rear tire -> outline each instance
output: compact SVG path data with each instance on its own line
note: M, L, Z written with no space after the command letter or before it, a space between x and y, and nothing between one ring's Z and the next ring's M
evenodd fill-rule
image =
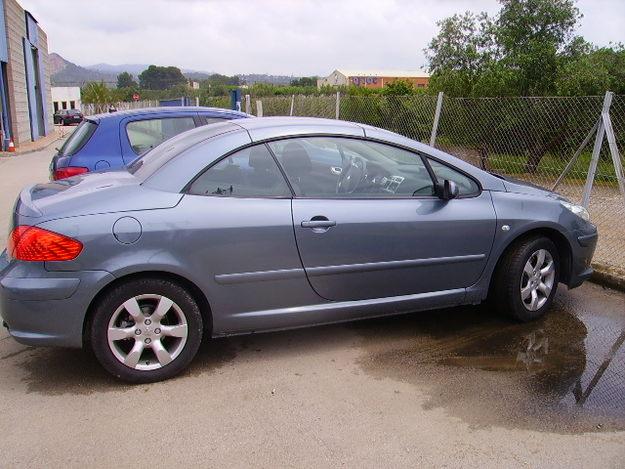
M203 327L200 309L190 293L178 284L162 279L147 278L130 280L115 287L104 296L96 305L90 330L90 342L95 355L104 368L113 375L125 381L133 383L146 383L164 380L174 377L187 367L196 354L202 339Z
M535 236L518 241L505 253L496 270L491 293L497 309L515 319L524 322L539 319L549 310L557 290L560 270L560 261L557 248L551 240L543 236Z

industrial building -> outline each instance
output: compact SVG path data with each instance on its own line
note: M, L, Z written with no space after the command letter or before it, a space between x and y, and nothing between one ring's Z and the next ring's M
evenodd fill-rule
M14 142L15 146L40 139L53 131L53 118L48 55L47 36L30 13L26 11L14 0L0 0L0 108L0 124L2 149L6 149L10 141Z
M318 79L317 84L318 88L325 86L356 86L368 88L382 88L387 84L391 83L398 80L402 80L410 83L416 88L424 88L428 86L430 74L424 72L416 71L378 70L351 70L337 69L327 77Z

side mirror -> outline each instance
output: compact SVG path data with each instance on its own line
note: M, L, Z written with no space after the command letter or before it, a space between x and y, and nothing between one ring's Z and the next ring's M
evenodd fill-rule
M436 194L440 199L445 200L450 200L458 197L459 193L459 189L457 185L454 181L445 180L442 182L437 183L435 188L436 190Z

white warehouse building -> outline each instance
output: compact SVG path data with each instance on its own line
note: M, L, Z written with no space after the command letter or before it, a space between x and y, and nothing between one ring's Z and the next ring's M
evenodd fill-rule
M81 110L81 91L80 87L52 87L51 90L54 112L63 109L74 109Z

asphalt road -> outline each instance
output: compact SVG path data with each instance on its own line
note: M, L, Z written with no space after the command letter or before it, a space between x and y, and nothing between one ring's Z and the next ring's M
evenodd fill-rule
M625 295L588 283L572 292L561 287L553 311L544 321L522 325L510 323L483 307L440 310L388 319L212 341L204 344L189 371L175 380L149 385L129 386L111 379L88 352L62 349L35 349L17 344L3 329L0 333L0 467L127 467L199 466L206 467L508 467L624 467L625 450ZM0 223L7 226L13 201L22 185L46 179L51 150L0 160Z

